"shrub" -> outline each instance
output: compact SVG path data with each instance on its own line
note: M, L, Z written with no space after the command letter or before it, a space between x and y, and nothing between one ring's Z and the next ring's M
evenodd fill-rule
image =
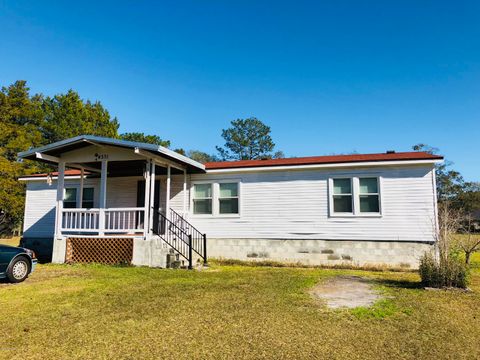
M432 287L439 288L448 287L467 288L469 280L469 276L468 267L457 257L452 255L437 261L431 253L425 253L421 260L419 268L422 284L427 287Z

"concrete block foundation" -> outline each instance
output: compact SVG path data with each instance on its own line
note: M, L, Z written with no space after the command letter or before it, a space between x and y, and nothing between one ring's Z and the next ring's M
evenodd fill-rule
M433 245L428 243L399 241L377 241L301 240L273 239L216 239L209 238L207 242L209 257L250 261L268 260L289 263L298 263L306 265L340 265L363 266L381 266L398 267L408 269L414 269L418 268L420 258L426 252L432 250Z

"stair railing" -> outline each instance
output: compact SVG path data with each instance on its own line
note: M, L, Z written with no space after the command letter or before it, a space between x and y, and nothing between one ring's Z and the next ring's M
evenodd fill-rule
M190 223L182 216L178 213L172 209L170 209L170 220L178 227L191 237L191 242L193 250L203 259L205 265L207 265L207 239L206 234L202 233Z
M193 264L192 241L191 236L167 218L167 217L157 210L154 211L154 216L156 220L153 227L153 232L158 235L172 248L184 258L188 261L188 268L191 269L193 268Z

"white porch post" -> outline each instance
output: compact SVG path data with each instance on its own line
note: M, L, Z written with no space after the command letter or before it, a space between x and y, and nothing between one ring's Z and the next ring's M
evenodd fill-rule
M154 212L155 200L154 202L155 196L155 176L156 166L154 161L151 161L151 165L150 184L150 205L149 207L150 209L148 227L149 232L149 236L153 236L153 224Z
M170 202L171 182L171 166L169 165L167 165L167 171L166 190L166 213L165 215L168 220L170 220Z
M64 188L64 181L65 169L66 165L64 161L59 161L58 166L57 187L56 208L55 231L55 236L53 244L52 259L52 263L64 263L66 258L66 238L62 237L63 217L63 210Z
M83 197L84 181L84 168L82 167L80 171L80 181L79 198L79 207L82 208L83 201Z
M187 210L187 173L186 169L184 169L183 174L184 175L183 178L183 215L185 218Z
M150 216L149 218L150 200L150 178L151 164L151 160L147 160L146 162L145 181L145 188L144 209L144 235L145 239L147 239L149 235L149 222Z
M55 234L55 239L61 238L61 233L63 213L64 184L65 162L62 161L58 163L57 189L56 206Z
M106 198L107 184L107 180L108 160L102 160L101 165L101 171L100 192L99 215L99 235L104 235L105 231L105 224L106 220L105 218Z

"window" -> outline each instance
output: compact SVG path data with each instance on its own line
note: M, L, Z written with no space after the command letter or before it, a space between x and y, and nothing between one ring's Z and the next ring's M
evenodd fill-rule
M378 179L375 177L371 178L359 178L359 194L360 212L365 213L379 213L380 209L379 202Z
M330 215L337 216L381 216L380 187L381 179L378 177L362 177L340 178L329 179L330 209Z
M344 178L340 179L333 179L333 211L336 213L353 213L352 196L352 182L350 178Z
M83 189L82 204L81 208L93 208L94 206L94 188L85 188Z
M219 183L219 195L218 199L219 203L219 214L238 214L239 210L238 183Z
M77 189L75 188L65 188L64 198L63 205L64 208L76 208L77 200Z
M201 182L192 184L191 193L191 207L192 215L206 215L219 217L240 216L241 202L240 196L241 194L241 180L231 179L228 181L213 181L210 183Z
M212 184L195 184L193 191L193 214L212 214Z

